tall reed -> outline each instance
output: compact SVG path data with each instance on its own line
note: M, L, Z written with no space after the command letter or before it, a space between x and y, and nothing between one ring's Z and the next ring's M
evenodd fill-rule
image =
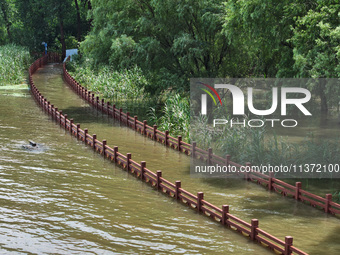
M157 114L155 108L151 107L149 114L151 120L156 124L157 124L159 129L164 131L167 130L171 133L169 134L173 136L181 135L184 140L189 141L190 121L190 107L189 98L181 95L177 93L167 93L165 102L161 109L160 114Z
M90 64L85 61L81 62L77 61L68 62L67 68L71 75L80 83L101 96L112 101L121 101L130 100L143 101L148 95L145 90L145 87L148 86L148 82L138 66L128 70L118 71L109 66L101 66L94 70L91 68Z
M25 82L27 70L31 62L31 58L28 49L24 47L11 44L6 45L0 46L0 85L13 84L19 84Z

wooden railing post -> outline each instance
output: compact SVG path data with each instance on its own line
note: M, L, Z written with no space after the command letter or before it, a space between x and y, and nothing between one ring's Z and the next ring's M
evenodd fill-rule
M222 220L221 222L223 226L225 226L227 222L228 218L227 214L229 213L229 205L223 205L222 208Z
M196 152L197 143L196 142L192 142L192 148L191 155L194 159L195 158Z
M162 176L162 171L158 170L156 173L156 183L157 181L156 186L157 190L160 190L161 179L160 179Z
M226 154L225 161L225 165L228 166L230 165L231 157L229 154L227 156Z
M119 111L119 121L122 122L122 108L120 108Z
M62 126L62 118L63 112L61 109L59 112L59 125Z
M326 194L326 200L325 207L324 209L326 213L329 213L330 212L329 208L330 210L330 203L332 200L332 194Z
M175 197L177 201L179 198L181 185L181 181L176 181L175 184Z
M134 116L134 130L137 130L137 121L138 117L136 116Z
M259 221L256 219L252 219L251 222L251 231L250 236L251 240L254 240L252 241L256 240L257 230L257 229L259 225Z
M157 130L157 125L154 125L153 128L153 139L156 140L157 136L156 138Z
M146 168L146 162L145 161L141 161L141 167L140 172L141 170L141 175L140 175L142 182L144 178L145 166Z
M300 190L302 186L302 183L300 182L296 182L295 187L295 199L298 200L300 199Z
M146 129L147 122L145 119L143 122L143 134L146 135L147 134Z
M96 96L96 109L99 109L99 96Z
M284 254L285 255L290 255L292 254L291 247L293 244L293 237L289 236L286 236L285 239Z
M131 171L130 170L130 165L131 153L127 153L127 172Z
M197 195L197 211L200 212L202 211L202 201L204 197L204 193L202 192L198 192Z
M92 147L93 145L93 150L96 150L96 145L95 147L97 137L96 134L93 134L93 142Z
M169 141L169 132L167 129L165 132L165 146L168 146L169 144L168 139Z
M80 126L79 122L76 126L76 138L79 139L79 132Z
M88 130L86 127L84 130L84 139L85 145L89 144L87 142L87 138Z
M91 100L92 105L95 105L95 96L93 92L92 95L92 102Z
M52 121L54 118L54 114L53 109L54 111L54 105L51 104L50 106L51 108L51 113Z
M106 149L107 141L105 140L102 141L103 146L103 150L102 151L104 159L105 157Z
M212 148L209 148L208 150L208 154L207 163L210 165L212 162L212 157L213 151L212 153Z
M58 108L56 108L58 107L54 108L54 118L56 122L58 119L57 112L58 114Z
M103 99L102 98L101 110L104 114L104 108L105 100Z
M114 162L117 162L118 152L118 146L114 146L113 151L114 149Z
M178 151L181 151L181 146L182 136L178 136L178 144L177 145L178 149L177 147Z
M269 172L269 178L268 189L269 191L273 190L274 173L273 172Z
M70 119L70 129L69 129L71 136L72 134L72 126L74 122L74 120L72 119Z

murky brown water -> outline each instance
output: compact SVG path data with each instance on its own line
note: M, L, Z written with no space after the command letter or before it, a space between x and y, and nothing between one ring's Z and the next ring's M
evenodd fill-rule
M67 134L51 121L36 105L27 91L0 91L0 212L2 216L0 223L0 254L15 254L115 254L119 253L164 254L216 254L222 252L226 254L270 254L270 252L233 231L226 229L169 198L158 193L99 156ZM78 122L92 134L97 133L99 139L107 139L109 145L118 145L120 152L126 153L131 152L134 160L138 161L145 160L148 168L154 171L162 169L164 177L172 181L181 180L184 188L194 193L204 191L206 200L219 206L229 204L234 215L248 221L253 218L259 218L261 228L282 239L287 235L292 235L296 246L311 254L340 254L340 246L338 239L340 232L339 219L325 214L308 206L266 191L261 187L239 180L216 180L191 178L189 174L189 158L139 135L133 131L123 127L93 110L73 93L63 82L60 75L60 66L49 65L34 76L35 85L50 101ZM21 146L26 143L29 138L42 145L43 150L35 152L22 150Z

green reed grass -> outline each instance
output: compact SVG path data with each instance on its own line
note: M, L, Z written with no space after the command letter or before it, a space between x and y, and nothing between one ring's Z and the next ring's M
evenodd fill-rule
M166 97L165 102L160 112L160 114L156 114L155 108L151 107L149 113L150 120L157 125L159 129L164 131L167 130L169 131L170 135L175 136L181 135L184 141L189 141L190 117L190 107L189 98L181 95L177 93L168 93L163 97Z
M0 85L15 84L19 84L25 82L28 68L31 63L31 58L28 49L25 47L19 46L12 44L0 46Z
M67 68L70 73L76 80L89 89L106 99L113 101L135 100L140 102L149 96L145 91L145 88L149 83L142 73L142 71L137 67L128 70L118 71L109 66L104 66L98 67L96 71L92 69L87 61L80 62L79 60L68 62Z

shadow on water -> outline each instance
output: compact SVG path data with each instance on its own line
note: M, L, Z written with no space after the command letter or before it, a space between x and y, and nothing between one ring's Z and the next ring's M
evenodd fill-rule
M330 232L322 241L321 239L319 244L315 244L315 246L317 246L322 243L326 243L329 244L330 247L335 247L339 252L340 250L340 244L339 240L340 234L340 226L336 227L331 230L329 230ZM318 251L314 251L313 248L309 254L312 255L319 255ZM330 253L328 254L333 254L331 253ZM336 254L340 254L340 253L338 253Z
M68 118L70 118L74 119L75 122L86 123L92 123L98 121L99 119L103 119L104 115L100 114L94 109L88 105L83 105L85 106L71 106L64 108L63 109L63 114L67 114L68 116Z

